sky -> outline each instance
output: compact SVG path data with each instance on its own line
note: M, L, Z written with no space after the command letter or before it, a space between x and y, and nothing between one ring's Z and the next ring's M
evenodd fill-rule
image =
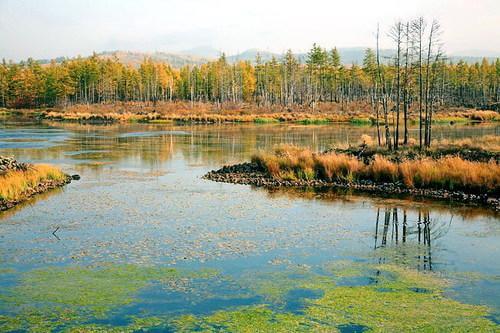
M230 55L252 48L281 53L290 48L296 52L306 51L315 43L327 48L336 47L369 47L375 44L374 33L379 22L382 32L386 32L392 23L424 15L429 20L438 19L443 29L442 40L448 54L496 56L500 55L500 0L377 0L301 0L129 0L0 0L0 57L17 61L31 57L37 59L90 54L94 51L116 50L177 52L207 45ZM391 48L389 38L383 33L381 47Z

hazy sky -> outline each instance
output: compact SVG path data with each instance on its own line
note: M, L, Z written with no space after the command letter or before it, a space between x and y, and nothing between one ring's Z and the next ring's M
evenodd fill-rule
M201 46L211 46L230 54L252 48L281 52L289 48L297 52L308 50L314 41L325 47L374 46L374 32L378 21L384 30L397 19L405 19L421 15L440 20L444 33L442 38L448 52L475 55L478 50L487 51L485 55L500 54L500 0L377 0L301 0L141 0L0 0L0 58L17 60L31 56L35 58L49 58L59 56L87 55L95 50L178 51Z

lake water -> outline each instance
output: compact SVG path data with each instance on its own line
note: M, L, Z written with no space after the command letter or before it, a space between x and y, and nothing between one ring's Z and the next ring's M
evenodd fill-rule
M358 142L362 134L374 135L374 128L343 125L308 126L284 125L201 125L185 126L138 124L84 125L3 118L0 122L0 155L14 155L18 160L59 165L67 173L80 175L81 179L63 188L40 196L21 206L0 214L0 331L95 331L293 331L328 330L344 332L381 331L399 331L414 327L424 330L459 319L461 327L497 331L500 318L500 218L491 211L446 203L372 197L332 191L316 192L310 189L270 190L240 185L216 183L200 178L207 172L223 165L247 161L254 152L282 143L291 143L322 151L332 146ZM499 126L440 126L433 131L437 138L462 138L483 135L498 135Z

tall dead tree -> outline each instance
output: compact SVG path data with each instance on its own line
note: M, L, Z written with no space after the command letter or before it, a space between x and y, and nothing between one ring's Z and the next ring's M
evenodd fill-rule
M417 61L416 65L418 70L419 98L419 148L422 149L423 147L423 121L424 123L423 114L424 86L423 77L423 52L424 54L423 42L424 34L426 25L423 17L420 17L412 22L412 37L414 41L416 47L417 57Z
M409 86L411 81L410 70L411 59L410 50L410 24L408 21L405 26L405 49L404 62L405 60L403 79L403 106L404 128L404 135L403 144L406 145L408 144L408 135L409 137L408 128L408 123L409 101L410 94L409 90Z
M395 108L396 116L394 134L394 149L397 150L399 145L399 126L400 120L401 90L401 47L403 40L403 26L402 22L398 21L392 27L389 34L392 39L395 43L397 52L395 57L396 81L396 102Z
M440 30L440 26L438 21L434 20L431 25L428 40L426 63L425 92L425 147L430 147L431 137L432 115L433 93L430 88L434 88L431 81L434 80L435 75L431 78L433 63L437 63L441 57L441 50L439 44Z
M381 67L380 59L379 40L379 27L377 24L376 43L376 48L377 70L377 75L378 79L381 89L381 95L382 105L384 116L385 137L386 141L387 148L392 151L392 143L390 130L388 116L388 96L387 92L385 79L383 71Z

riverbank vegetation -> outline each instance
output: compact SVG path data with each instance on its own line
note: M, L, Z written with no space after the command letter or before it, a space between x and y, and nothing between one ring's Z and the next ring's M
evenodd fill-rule
M332 182L356 182L368 180L377 183L389 182L402 184L408 188L422 188L443 189L453 191L457 190L474 193L489 193L498 195L500 187L500 166L496 161L482 162L471 161L455 156L446 156L436 159L424 156L416 156L412 159L395 162L386 157L376 154L367 163L353 155L331 152L317 154L307 149L289 146L281 146L271 153L260 153L252 156L252 162L256 163L273 177L285 180L310 180L317 179Z
M314 111L304 106L298 106L286 107L277 105L273 106L259 106L249 103L226 103L220 107L212 103L197 102L193 103L177 101L175 102L158 102L154 104L143 102L118 102L109 104L73 105L62 108L43 109L36 113L46 119L86 122L144 122L157 123L172 122L213 124L228 123L255 123L259 124L282 123L295 123L315 125L333 123L349 123L362 126L366 125L371 126L377 123L376 118L371 111L369 103L355 102L343 109L340 103L318 103ZM497 111L460 108L442 108L435 115L432 122L442 124L490 122L500 121L500 115ZM413 124L418 123L418 113L412 110L408 115L408 123ZM19 110L24 114L33 114L35 110ZM389 124L394 124L394 119L388 118ZM384 120L379 118L379 124L383 126Z
M49 165L39 164L35 165L23 163L19 163L12 159L0 156L0 210L4 210L10 208L35 194L44 192L48 190L65 184L69 181L69 177L58 168Z

